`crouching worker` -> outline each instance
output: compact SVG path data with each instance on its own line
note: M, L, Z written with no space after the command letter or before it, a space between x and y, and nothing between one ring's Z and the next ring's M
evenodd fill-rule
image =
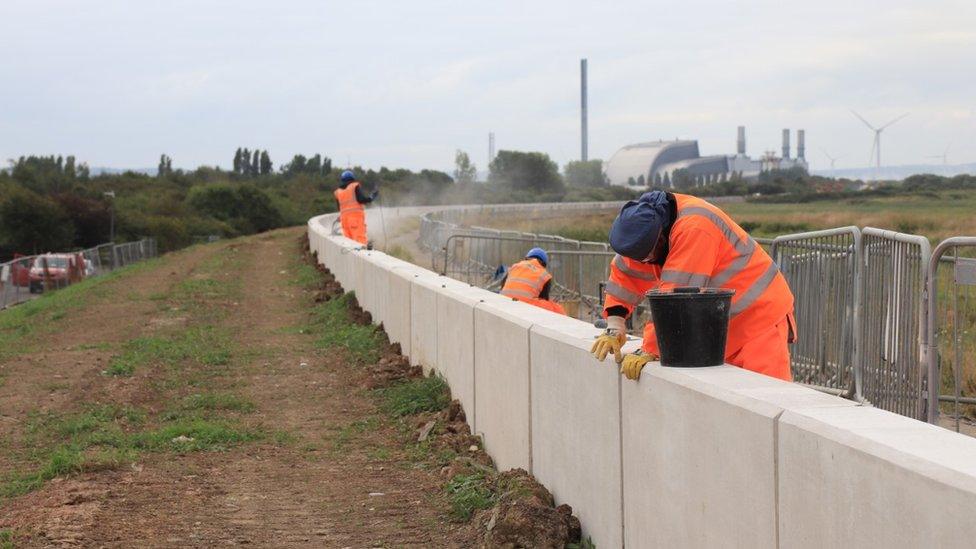
M786 281L768 254L739 226L719 208L697 197L654 190L624 205L610 230L609 241L616 254L611 263L611 274L607 283L604 313L608 328L597 340L591 351L601 362L612 351L625 377L636 380L645 364L659 355L653 322L645 326L642 350L621 357L621 347L626 340L625 321L649 290L657 288L664 290L684 286L724 288L736 290L732 300L725 358L727 363L786 381L791 381L789 344L795 340L795 323L793 317L793 296Z
M378 190L367 194L363 191L362 186L356 179L352 171L346 170L341 173L339 188L333 192L338 203L341 228L344 236L366 246L368 242L366 228L364 204L372 202L378 195Z
M546 269L548 262L548 254L540 248L531 248L524 260L514 264L509 270L508 274L502 283L501 295L540 307L555 313L566 315L565 311L561 305L549 299L552 276Z

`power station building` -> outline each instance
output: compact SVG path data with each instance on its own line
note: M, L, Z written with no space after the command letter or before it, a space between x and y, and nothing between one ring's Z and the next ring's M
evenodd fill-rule
M797 130L797 158L791 158L790 143L790 130L783 129L782 155L778 156L770 150L759 159L753 159L746 155L745 127L741 125L738 129L737 153L733 155L700 156L697 140L656 141L625 146L616 152L605 165L605 173L611 185L639 187L656 186L666 187L685 186L689 184L702 185L724 181L734 176L750 179L755 178L763 171L800 167L807 169L805 157L805 139L804 130Z

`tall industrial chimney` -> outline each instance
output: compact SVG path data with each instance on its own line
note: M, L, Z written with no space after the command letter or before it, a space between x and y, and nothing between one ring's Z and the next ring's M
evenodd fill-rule
M797 158L800 160L805 160L805 130L799 129L797 132Z
M782 159L790 159L790 129L782 129Z
M738 126L737 145L737 154L741 156L745 156L746 152L745 126Z
M581 161L588 161L588 147L587 94L587 59L583 58L581 61L581 146Z
M495 136L493 132L489 132L488 139L489 150L488 151L488 164L490 168L490 166L495 157Z

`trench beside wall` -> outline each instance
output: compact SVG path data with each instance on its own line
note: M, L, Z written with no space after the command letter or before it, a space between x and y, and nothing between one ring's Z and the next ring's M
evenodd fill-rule
M976 534L976 440L938 427L729 366L689 369L646 367L638 383L621 378L612 362L599 363L587 352L599 331L586 323L544 311L459 282L331 234L334 213L308 221L309 244L320 260L386 331L413 363L442 375L464 407L469 424L501 470L523 467L553 492L557 502L571 504L585 531L600 548L689 547L971 547ZM385 224L398 217L419 215L431 208L386 209Z

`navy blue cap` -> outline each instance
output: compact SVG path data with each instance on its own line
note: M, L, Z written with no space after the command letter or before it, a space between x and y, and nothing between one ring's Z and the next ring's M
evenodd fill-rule
M611 246L618 254L638 261L643 260L650 254L665 228L671 223L670 210L668 205L666 193L662 191L652 191L642 195L637 201L629 201L623 206L611 227L609 235L609 242Z

